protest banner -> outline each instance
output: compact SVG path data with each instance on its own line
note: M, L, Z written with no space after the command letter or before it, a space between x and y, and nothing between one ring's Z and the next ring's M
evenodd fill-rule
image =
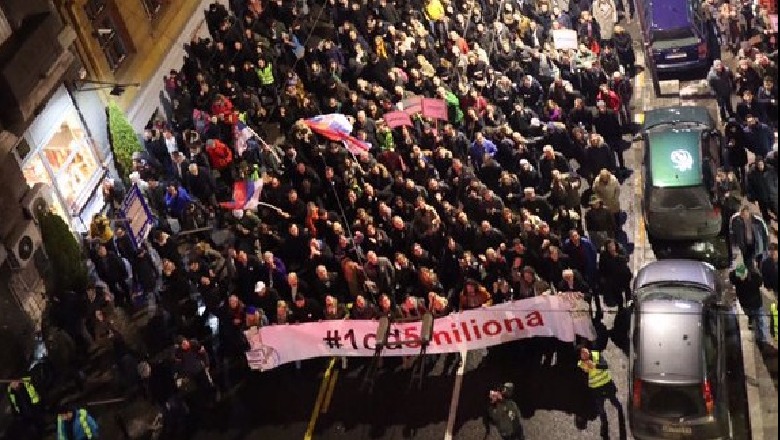
M578 49L577 31L569 29L559 29L557 30L552 30L554 48L557 50Z
M416 96L409 98L405 99L400 102L403 112L410 116L414 115L418 113L422 113L423 107L422 108L423 98L420 96Z
M428 354L452 353L485 348L520 339L534 337L553 337L566 342L574 342L577 335L591 340L595 339L595 332L582 295L563 296L540 296L452 314L434 320L433 336L427 349ZM378 320L330 320L303 324L277 325L250 329L245 332L250 348L246 354L250 368L265 371L290 362L320 357L340 356L359 357L369 357L374 355ZM416 322L392 323L383 356L414 356L420 352L421 322Z
M439 120L447 120L448 118L447 106L445 101L441 99L424 98L422 101L422 112L423 116L427 118L431 118Z
M383 119L389 128L395 128L401 126L413 126L410 115L402 111L396 111L387 113L383 114Z

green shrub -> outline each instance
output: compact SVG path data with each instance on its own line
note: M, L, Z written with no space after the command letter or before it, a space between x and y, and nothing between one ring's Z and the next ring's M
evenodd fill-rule
M39 223L42 236L43 245L51 265L53 287L60 291L70 291L83 292L86 288L88 281L88 273L81 247L64 220L58 215L52 212L45 212L39 218Z
M112 101L107 108L110 141L117 170L122 179L126 181L132 170L132 157L133 153L143 151L143 147L140 142L137 135L121 109Z

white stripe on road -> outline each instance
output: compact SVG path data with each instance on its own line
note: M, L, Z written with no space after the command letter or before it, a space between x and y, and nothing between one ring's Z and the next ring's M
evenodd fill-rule
M455 421L457 414L457 410L459 402L459 397L461 390L466 363L467 361L468 351L460 353L461 361L456 374L450 406L444 440L452 440Z

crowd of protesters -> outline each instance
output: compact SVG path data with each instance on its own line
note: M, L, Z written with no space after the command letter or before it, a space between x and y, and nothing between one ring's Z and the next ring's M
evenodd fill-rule
M172 400L176 387L198 389L196 403L205 404L230 384L231 362L243 360L246 343L242 331L251 326L301 323L329 319L416 319L428 311L438 316L507 301L562 292L581 292L598 322L607 307L623 308L630 299L630 243L623 229L627 216L620 196L622 183L631 175L623 157L633 131L632 81L637 72L633 40L620 23L630 23L635 9L631 0L560 1L439 0L298 2L235 0L228 7L216 2L205 12L210 38L191 41L182 69L164 78L171 103L170 116L156 120L144 134L145 151L134 156L134 168L127 181L139 186L158 221L147 242L136 249L122 223L110 221L124 194L123 183L107 181L103 189L110 212L95 218L90 233L90 258L99 281L86 294L88 335L74 330L77 345L120 333L102 313L108 301L132 311L154 298L160 312L159 341L176 341L173 364L147 363L138 371L149 395L174 415L183 404ZM776 35L765 23L766 11L708 0L704 4L725 49L742 42L733 71L717 60L707 78L719 102L724 126L723 165L712 197L738 212L742 195L757 203L766 222L777 216L777 162L773 134L777 130ZM414 114L412 127L389 128L382 117L412 95L442 99L447 103L448 121L437 122ZM368 151L354 151L314 134L301 119L338 112L351 118L355 137L371 146ZM226 210L219 203L232 201L234 182L261 178L260 208ZM576 29L579 49L555 50L551 30ZM229 231L227 240L213 240L212 230ZM117 343L118 364L128 355L125 345ZM244 124L260 136L242 137ZM216 330L207 324L210 316L218 319ZM270 138L278 129L283 137L279 143ZM747 150L758 158L749 167ZM733 95L743 99L732 109Z

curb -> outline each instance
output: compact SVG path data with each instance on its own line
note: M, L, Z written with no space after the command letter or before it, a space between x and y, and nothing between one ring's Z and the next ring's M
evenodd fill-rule
M748 327L748 318L737 301L736 308L739 328L745 377L748 407L748 413L751 435L751 440L764 440L764 427L759 386L759 381L757 375L757 369L755 361L755 339L753 333Z

